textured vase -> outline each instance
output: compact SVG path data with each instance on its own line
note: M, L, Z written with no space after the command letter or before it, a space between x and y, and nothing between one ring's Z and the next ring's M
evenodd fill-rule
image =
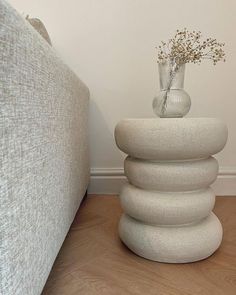
M159 64L159 68L160 88L161 90L159 94L154 98L153 103L153 109L155 114L160 117L173 118L182 117L188 113L190 109L191 105L191 101L189 96L184 89L185 64L181 65L176 69L170 62L167 62Z
M216 251L221 243L223 233L221 223L212 211L215 203L215 195L210 186L216 179L218 172L218 161L212 156L222 150L227 140L227 128L222 121L212 118L172 118L160 119L129 119L123 120L116 126L115 133L116 142L119 148L128 155L123 166L128 182L123 188L120 195L120 200L124 212L119 225L119 234L122 241L135 253L145 258L155 261L173 263L183 263L196 261L206 258Z

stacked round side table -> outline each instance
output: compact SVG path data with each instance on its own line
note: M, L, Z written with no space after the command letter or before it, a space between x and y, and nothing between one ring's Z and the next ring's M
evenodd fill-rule
M222 150L227 140L227 128L223 122L214 118L155 118L153 119L124 119L116 126L115 133L116 142L119 148L129 156L125 159L124 168L128 182L123 188L120 195L121 203L124 213L120 220L119 229L120 238L134 253L151 260L172 263L180 263L191 262L203 259L211 255L220 246L222 239L222 225L212 210L215 202L215 195L210 186L216 179L218 172L218 161L212 156Z

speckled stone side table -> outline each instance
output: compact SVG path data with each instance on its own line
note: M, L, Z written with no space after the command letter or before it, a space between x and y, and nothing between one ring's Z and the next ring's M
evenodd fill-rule
M115 133L116 142L119 148L129 156L125 159L124 168L128 182L123 188L120 195L121 204L124 212L119 225L119 235L123 242L135 253L150 260L172 263L182 263L191 262L203 259L211 255L220 246L222 238L222 225L212 210L215 202L215 196L210 186L216 179L218 172L218 161L211 156L221 151L226 143L227 139L227 126L221 121L214 118L155 118L153 119L124 119L116 126Z

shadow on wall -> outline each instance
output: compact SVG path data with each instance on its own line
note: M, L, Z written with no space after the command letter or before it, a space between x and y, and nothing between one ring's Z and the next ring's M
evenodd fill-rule
M114 137L114 130L115 126L112 126L112 124L107 122L101 110L93 99L91 97L90 101L89 128L90 152L90 165L92 169L97 167L102 168L109 168L120 167L120 163L122 163L124 159L125 155L123 152L119 151L116 145ZM103 167L100 167L100 163L103 163ZM106 145L103 145L105 141Z

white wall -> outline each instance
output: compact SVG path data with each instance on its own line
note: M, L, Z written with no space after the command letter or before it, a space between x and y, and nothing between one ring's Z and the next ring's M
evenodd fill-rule
M124 156L115 146L113 135L113 131L116 124L121 118L130 117L153 117L151 102L158 89L158 78L155 46L172 35L177 28L185 28L200 30L207 36L214 37L221 41L226 43L227 62L214 67L208 62L201 66L191 65L187 66L185 88L192 98L192 107L189 115L198 117L205 116L222 118L227 123L229 130L229 139L224 151L217 155L220 165L221 176L231 183L231 193L236 194L236 93L236 38L235 34L236 18L236 1L232 0L164 0L49 0L9 0L18 11L41 19L46 26L51 37L53 44L64 60L90 88L91 94L91 124L90 128L91 152L91 165L94 176L91 191L113 192L115 184L104 182L109 174L115 183L122 173L123 160ZM220 184L221 190L219 194L230 193Z

